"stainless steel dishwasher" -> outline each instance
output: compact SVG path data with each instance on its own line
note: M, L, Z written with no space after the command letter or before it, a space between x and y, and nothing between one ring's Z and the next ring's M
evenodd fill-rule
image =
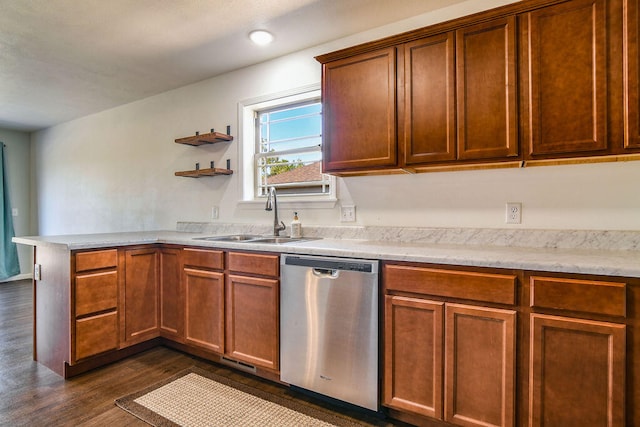
M372 410L378 411L378 261L283 254L281 258L280 352L281 380L292 385Z

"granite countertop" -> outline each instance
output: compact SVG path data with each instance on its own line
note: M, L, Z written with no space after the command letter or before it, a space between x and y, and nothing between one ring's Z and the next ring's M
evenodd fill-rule
M225 228L214 231L154 231L72 235L14 237L13 242L34 246L58 246L63 249L72 250L159 243L244 250L375 259L432 263L440 264L499 268L629 277L640 278L640 250L635 249L636 241L635 231L632 249L619 249L555 247L533 247L499 244L476 244L484 240L476 238L475 243L445 243L450 240L440 238L438 242L428 241L403 241L390 239L390 234L383 234L380 239L372 238L353 238L353 233L344 233L338 239L333 232L326 238L286 244L274 244L243 242L227 242L194 240L198 237L238 233ZM622 235L613 234L612 238L620 240ZM501 234L499 229L491 235ZM317 234L317 230L311 230L311 234ZM259 234L266 234L263 229ZM594 245L582 244L587 247Z

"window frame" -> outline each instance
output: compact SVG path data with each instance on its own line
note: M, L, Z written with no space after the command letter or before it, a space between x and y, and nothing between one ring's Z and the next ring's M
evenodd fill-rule
M255 119L257 112L283 106L320 98L320 83L241 101L238 104L239 136L238 152L240 174L239 185L239 192L240 196L239 204L248 207L263 208L266 198L257 194L257 178L255 157L257 149L257 141ZM317 194L295 195L279 194L278 202L281 207L332 208L337 204L336 189L337 183L335 177L330 175L329 180L330 191L326 194Z

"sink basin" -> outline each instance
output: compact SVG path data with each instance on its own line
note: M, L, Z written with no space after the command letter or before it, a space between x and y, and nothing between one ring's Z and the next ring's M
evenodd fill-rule
M262 235L242 234L236 234L232 235L223 235L219 236L197 237L193 240L200 240L224 242L251 243L277 244L294 243L312 240L316 240L319 238L310 238L306 237L300 238L293 238L286 236L270 237Z
M252 241L258 239L266 237L261 235L241 234L236 234L234 235L212 236L207 237L203 237L193 238L196 240L219 241L226 242L245 242Z
M283 236L281 237L277 237L273 237L265 238L260 238L252 241L252 243L278 244L293 243L301 242L306 241L312 240L316 240L319 238L295 238Z

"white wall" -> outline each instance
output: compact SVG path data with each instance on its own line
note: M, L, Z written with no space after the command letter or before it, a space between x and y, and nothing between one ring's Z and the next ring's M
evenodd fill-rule
M30 142L28 133L4 129L0 128L0 141L5 143L6 147L7 180L9 185L10 199L12 208L18 209L18 217L13 217L14 229L16 235L28 235L33 234L30 226L31 212L30 205L31 201L30 194ZM23 245L18 245L18 255L22 274L30 273L32 268L32 252L31 248Z
M175 228L176 221L209 221L212 206L220 206L220 222L270 223L272 217L259 206L250 207L236 204L241 198L238 172L231 176L196 179L174 177L174 171L192 169L196 161L204 168L212 159L221 166L228 157L234 170L238 164L238 142L194 148L173 143L174 139L215 128L223 131L229 123L235 136L238 128L237 105L239 101L317 83L320 79L320 66L312 56L493 7L510 2L499 0L470 0L447 9L420 16L227 74L32 134L35 184L37 192L39 235ZM533 228L624 229L640 230L640 194L635 183L640 182L640 162L541 167L505 170L489 170L338 179L338 195L343 204L356 204L357 224L372 225L467 227L504 228L505 201L523 202L523 224L510 227ZM339 205L332 209L297 209L304 224L339 225ZM292 213L285 209L280 215L287 221Z

